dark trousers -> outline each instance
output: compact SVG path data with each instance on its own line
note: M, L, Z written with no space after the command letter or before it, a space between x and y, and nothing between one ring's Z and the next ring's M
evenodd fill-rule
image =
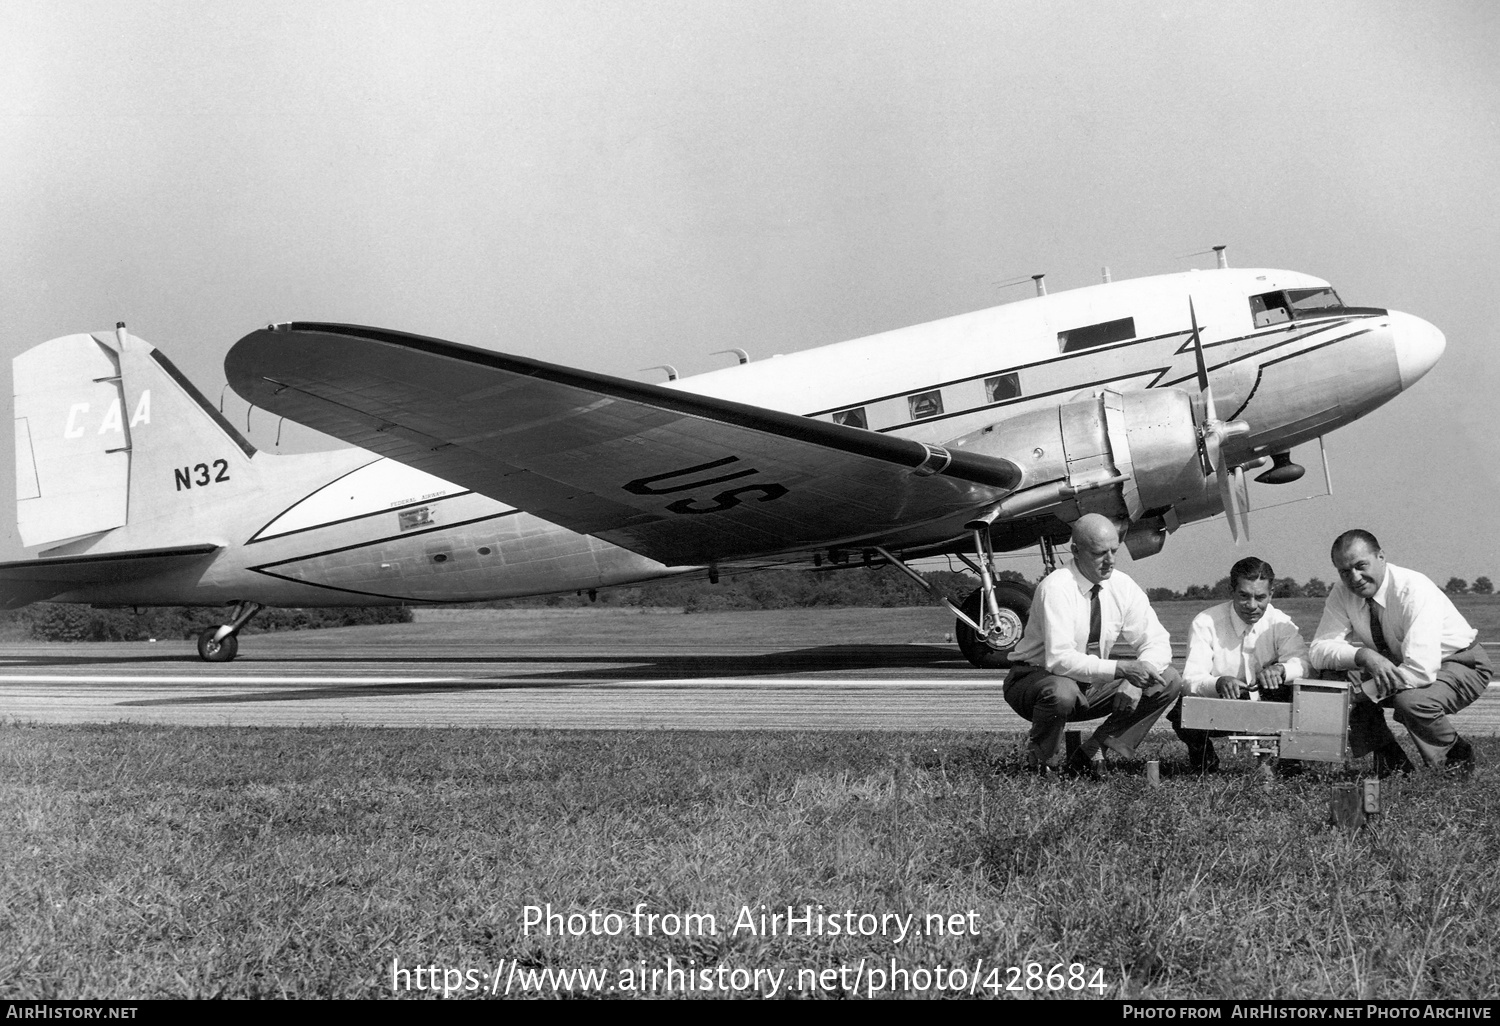
M1136 748L1162 713L1177 701L1182 685L1179 675L1171 666L1162 673L1167 683L1145 692L1134 710L1117 710L1115 701L1120 681L1091 685L1048 673L1043 667L1017 666L1010 670L1004 686L1004 698L1012 709L1032 724L1028 740L1028 760L1034 765L1061 766L1064 729L1067 723L1107 717L1090 739L1124 757L1133 757Z
M1447 716L1466 707L1482 695L1493 676L1493 669L1483 648L1477 643L1443 661L1432 684L1417 688L1403 689L1380 703L1359 702L1351 706L1349 723L1351 754L1357 758L1396 742L1383 712L1387 708L1392 709L1395 720L1406 727L1428 767L1441 767L1458 735Z

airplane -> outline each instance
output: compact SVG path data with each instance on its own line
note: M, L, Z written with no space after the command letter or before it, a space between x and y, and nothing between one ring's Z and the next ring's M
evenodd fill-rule
M198 654L211 663L235 658L240 630L262 607L457 602L594 590L676 576L786 566L842 567L880 558L922 581L909 564L926 556L957 556L980 578L977 589L953 609L958 647L975 667L1004 667L1029 615L1030 587L995 578L994 553L1038 545L1049 570L1073 520L1089 511L1113 518L1133 559L1156 554L1179 525L1227 513L1233 535L1249 532L1247 471L1271 463L1256 480L1281 485L1303 475L1289 451L1369 413L1418 381L1441 357L1446 339L1434 325L1404 312L1346 305L1328 282L1297 271L1220 267L1097 284L1038 297L654 385L402 332L340 324L283 322L246 334L225 357L228 384L251 404L348 442L355 447L297 455L257 451L160 351L124 330L61 336L14 359L18 533L37 558L0 564L0 603L8 609L38 600L120 606L223 605L233 612L198 635Z

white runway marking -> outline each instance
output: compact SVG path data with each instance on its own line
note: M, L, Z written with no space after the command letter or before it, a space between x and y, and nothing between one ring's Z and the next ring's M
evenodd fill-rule
M81 675L59 674L0 675L0 683L107 683L111 684L172 683L187 683L216 685L261 684L324 684L347 683L370 684L416 684L461 682L473 678L455 677L378 677L332 676L305 677L293 676L233 676L229 675L201 676L160 674L154 675L144 673L131 675Z

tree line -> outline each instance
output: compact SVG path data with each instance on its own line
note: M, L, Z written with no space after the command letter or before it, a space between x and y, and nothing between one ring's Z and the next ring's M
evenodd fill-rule
M40 602L15 610L0 612L0 639L74 642L79 641L136 641L195 638L204 628L225 622L227 609L215 607L156 607L137 610L122 608L94 608L83 605ZM244 629L244 634L371 624L410 622L410 609L400 606L358 606L303 609L264 609Z
M900 607L941 605L943 597L958 605L979 585L976 576L966 572L935 571L920 574L933 590L925 590L892 566L873 565L819 570L768 570L740 575L725 574L717 584L698 576L599 591L596 595L574 593L467 604L484 608L548 608L590 606L641 606L681 608L685 613L825 607ZM97 609L85 606L44 602L0 614L0 639L62 641L138 641L152 639L192 639L205 627L223 622L225 611L217 608L165 607L142 609ZM406 622L412 618L409 606L354 606L301 609L266 609L247 625L245 633ZM1223 601L1232 593L1226 576L1211 585L1192 585L1181 591L1160 587L1147 589L1152 601ZM1277 578L1272 589L1273 598L1325 597L1330 586L1315 576L1302 583L1290 578ZM1454 577L1444 587L1449 594L1493 595L1494 588L1490 578L1481 576L1470 582ZM997 573L997 580L1030 583L1023 574L1004 569Z

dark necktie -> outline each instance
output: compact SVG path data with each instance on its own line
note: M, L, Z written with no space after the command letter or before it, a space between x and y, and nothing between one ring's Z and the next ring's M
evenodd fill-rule
M1087 646L1087 653L1100 656L1100 645L1102 629L1102 616L1101 607L1099 595L1103 585L1095 584L1091 590L1090 625Z
M1368 605L1370 628L1372 640L1377 651L1387 659L1393 662L1400 661L1391 650L1386 640L1377 607L1371 600Z

